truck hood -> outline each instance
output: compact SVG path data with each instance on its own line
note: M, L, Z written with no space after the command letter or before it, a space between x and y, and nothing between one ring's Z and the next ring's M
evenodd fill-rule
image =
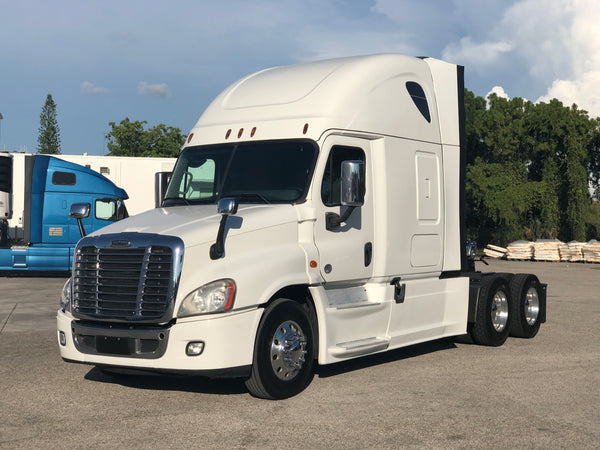
M108 233L132 232L145 233L153 233L165 235L176 236L182 239L187 247L193 246L215 241L222 216L216 212L216 205L193 205L164 208L157 208L117 222L89 235L91 236ZM241 204L236 215L227 218L226 236L233 236L283 224L298 221L297 213L293 205L245 205Z

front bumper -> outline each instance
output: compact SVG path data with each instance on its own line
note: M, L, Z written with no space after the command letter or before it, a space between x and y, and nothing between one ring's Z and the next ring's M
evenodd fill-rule
M264 309L257 309L238 313L183 320L164 328L130 328L126 325L115 324L111 326L77 322L68 314L60 309L57 314L57 335L61 357L70 362L136 369L150 371L166 372L228 375L228 372L240 374L240 368L252 366L255 336ZM189 342L204 342L204 350L199 356L189 356L185 353Z

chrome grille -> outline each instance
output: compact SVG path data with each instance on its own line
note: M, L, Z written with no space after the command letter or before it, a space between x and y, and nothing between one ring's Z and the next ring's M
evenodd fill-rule
M174 265L173 250L167 246L156 245L133 248L105 248L84 244L76 249L73 273L73 314L80 316L117 320L154 320L162 318L168 311L174 291Z

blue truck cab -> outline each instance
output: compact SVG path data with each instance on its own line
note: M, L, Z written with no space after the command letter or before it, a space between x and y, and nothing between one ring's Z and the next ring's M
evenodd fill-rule
M89 216L81 221L86 233L89 233L128 216L123 200L128 198L127 193L102 175L86 167L44 155L25 156L24 192L24 202L22 236L17 231L12 239L4 239L5 243L0 250L0 271L71 271L74 246L81 237L77 220L68 216L70 208L73 203L89 203Z

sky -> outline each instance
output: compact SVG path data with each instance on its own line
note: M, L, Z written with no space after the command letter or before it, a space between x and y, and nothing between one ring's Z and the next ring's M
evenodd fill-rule
M150 127L162 123L188 133L209 103L226 87L247 74L270 67L337 57L389 52L434 57L465 66L465 87L484 98L490 91L509 98L522 97L534 102L557 98L567 105L575 103L594 117L600 116L600 12L598 0L177 0L164 1L148 0L0 0L0 115L0 150L36 152L41 110L48 93L56 103L62 153L105 155L109 122L145 120Z

